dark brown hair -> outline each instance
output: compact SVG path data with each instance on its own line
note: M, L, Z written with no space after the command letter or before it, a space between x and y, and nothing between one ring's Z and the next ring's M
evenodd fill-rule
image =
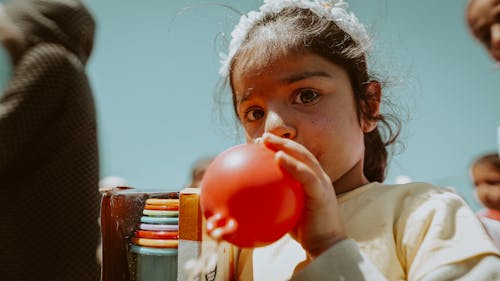
M500 170L500 158L498 153L494 152L493 153L489 153L481 156L479 158L475 159L471 166L473 168L480 165L490 165L490 166Z
M400 132L400 121L392 115L369 112L369 107L362 107L363 102L371 98L366 94L369 83L375 80L368 72L365 49L352 39L350 35L338 27L334 22L318 16L309 10L298 8L287 8L279 12L267 15L261 20L255 23L230 63L229 81L226 81L233 90L232 79L232 72L236 64L243 72L248 69L259 69L279 58L291 53L304 53L311 52L323 57L345 69L348 73L355 98L359 118L363 117L378 122L378 127L364 136L365 150L364 173L368 180L382 182L385 178L388 156L387 146L395 142ZM236 112L236 106L233 92L233 107Z

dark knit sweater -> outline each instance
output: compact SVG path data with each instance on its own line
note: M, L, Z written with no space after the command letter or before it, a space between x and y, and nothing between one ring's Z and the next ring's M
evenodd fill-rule
M6 12L21 28L30 42L14 67L11 81L0 98L0 280L99 280L99 269L96 259L96 249L99 239L98 152L96 130L96 117L92 92L85 71L85 63L92 48L94 27L92 18L86 9L76 1L52 0L12 1Z

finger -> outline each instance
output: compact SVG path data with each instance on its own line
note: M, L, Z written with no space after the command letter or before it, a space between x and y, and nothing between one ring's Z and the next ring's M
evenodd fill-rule
M303 162L307 165L313 168L316 173L320 173L323 171L321 165L314 155L305 147L299 143L289 139L279 137L273 134L265 133L262 137L264 144L271 149L275 151L281 150L285 152L291 156Z
M253 142L253 143L258 144L262 144L263 142L263 141L262 137L260 137L256 138Z
M324 176L327 176L323 173L317 174L311 167L282 151L278 151L275 156L278 164L294 178L303 184L304 192L308 200L324 200L327 190L332 188L325 188L324 185L329 185L329 182L324 181Z

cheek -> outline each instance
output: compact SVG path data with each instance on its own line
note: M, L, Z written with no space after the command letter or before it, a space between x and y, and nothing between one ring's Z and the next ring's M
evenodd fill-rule
M492 199L496 197L495 195L497 194L499 190L497 187L489 185L482 185L478 187L477 188L478 197L483 201Z
M245 134L245 138L247 143L254 143L256 138L259 136L255 136L251 135L246 131L244 132Z
M322 132L332 134L335 139L343 144L347 146L354 145L358 145L363 142L363 132L361 126L357 117L355 114L347 114L333 118L324 121L321 128Z
M486 189L484 185L479 185L481 186L478 186L476 191L478 198L482 201L484 200L487 194L487 187Z
M490 193L491 197L495 199L496 201L500 202L500 185L492 185L490 188Z
M300 140L307 149L318 159L324 154L329 145L330 141L330 136L332 129L329 121L321 118L313 119L308 121L310 122L305 122L303 126L299 130Z
M356 118L348 119L345 117L341 117L337 118L322 118L312 119L304 123L299 133L306 146L316 157L319 161L324 156L330 158L329 152L334 151L338 154L338 151L344 151L349 155L357 159L364 152L363 138L363 134L358 123Z
M238 136L241 136L243 133L247 143L254 143L255 140L263 135L264 131L262 126L255 126L257 125L251 126L246 126L240 122L239 124L238 122L239 130L237 133Z

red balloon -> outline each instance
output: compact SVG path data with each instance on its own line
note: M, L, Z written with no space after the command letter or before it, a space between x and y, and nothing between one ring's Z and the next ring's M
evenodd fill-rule
M275 152L261 144L245 144L235 146L223 152L212 161L204 175L201 188L201 207L204 215L207 219L206 229L209 234L215 237L219 236L224 240L240 247L254 247L265 246L278 240L295 226L300 218L304 203L304 194L301 184L279 166L275 159Z

